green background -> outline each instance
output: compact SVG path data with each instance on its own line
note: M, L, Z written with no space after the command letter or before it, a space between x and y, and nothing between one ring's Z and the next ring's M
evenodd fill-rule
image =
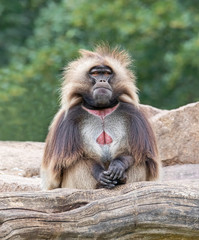
M71 1L63 0L52 1L48 0L21 0L13 1L1 0L0 5L0 126L0 140L44 141L47 133L48 126L59 106L58 99L63 67L70 61L77 57L79 48L91 49L98 43L104 41L113 46L119 45L128 51L134 60L133 69L136 73L138 87L140 91L139 95L141 103L147 104L164 109L172 109L188 103L198 101L199 95L199 0L155 0L128 0L116 0L112 1L98 0L75 0Z

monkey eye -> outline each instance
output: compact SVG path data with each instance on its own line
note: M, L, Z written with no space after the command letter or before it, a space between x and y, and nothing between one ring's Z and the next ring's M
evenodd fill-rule
M99 75L99 72L98 71L94 71L89 74L93 76L94 76L94 77Z
M106 76L108 76L112 74L111 72L107 71L106 70L103 74Z
M94 71L90 73L91 76L95 76L94 77L99 75L102 74L106 76L110 76L112 73L109 71L99 71L101 72L98 71Z
M110 77L108 76L112 75L113 72L112 69L106 66L97 66L93 67L89 72L89 75L93 77L98 77L99 75L103 75L107 77Z

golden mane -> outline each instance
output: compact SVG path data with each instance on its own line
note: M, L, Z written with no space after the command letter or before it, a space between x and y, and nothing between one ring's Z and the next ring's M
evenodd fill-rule
M112 68L115 73L115 78L116 80L113 87L117 92L121 92L119 99L121 101L133 104L133 105L137 106L139 101L137 94L137 89L135 83L135 76L130 68L132 60L129 54L124 50L122 50L118 47L111 49L109 45L105 44L97 45L93 51L82 49L79 50L80 56L79 58L73 61L65 68L64 77L64 81L62 87L62 106L65 110L82 102L82 98L80 92L90 91L90 87L87 75L88 71L93 67L97 65L106 65Z

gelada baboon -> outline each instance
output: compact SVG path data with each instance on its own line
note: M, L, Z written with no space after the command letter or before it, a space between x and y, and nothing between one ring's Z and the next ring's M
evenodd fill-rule
M148 121L140 109L138 101L137 90L135 83L135 77L133 73L130 69L131 59L127 53L116 48L112 50L106 46L99 46L94 51L80 50L81 56L76 60L71 62L65 70L61 96L61 106L50 127L46 142L44 156L41 168L42 186L43 189L52 189L60 187L81 189L112 188L120 184L142 181L156 180L158 178L160 165L157 155L157 147L153 131Z

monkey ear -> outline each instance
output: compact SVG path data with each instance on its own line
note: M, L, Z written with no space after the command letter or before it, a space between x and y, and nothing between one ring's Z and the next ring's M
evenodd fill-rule
M88 50L82 49L80 49L79 52L83 57L96 57L96 53Z

